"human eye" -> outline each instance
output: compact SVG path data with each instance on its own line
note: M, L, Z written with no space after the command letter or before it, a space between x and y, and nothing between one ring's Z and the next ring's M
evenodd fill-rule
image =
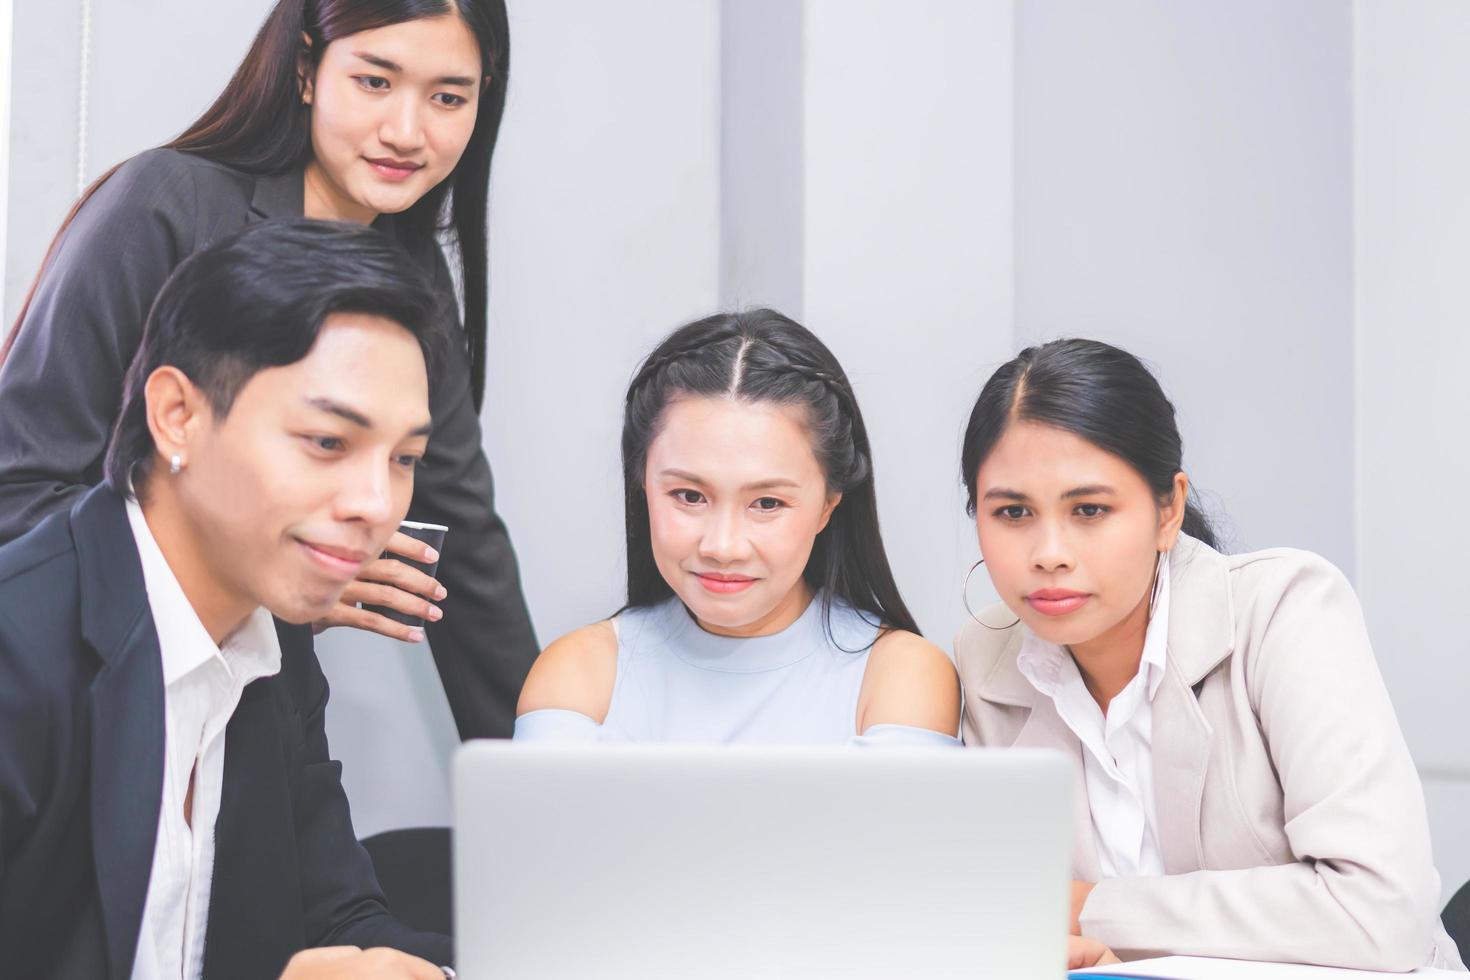
M1079 516L1088 520L1094 520L1102 517L1111 511L1111 508L1105 505L1094 503L1081 503L1074 508L1074 512Z
M997 508L992 515L1004 522L1017 522L1029 515L1029 511L1024 505L1012 504Z
M395 456L394 460L395 464L402 468L409 470L413 470L419 467L422 463L422 455L415 453L406 453Z
M440 105L447 108L456 108L467 103L468 101L467 97L445 92L435 94L432 98L439 101Z
M671 491L670 495L675 499L681 503L691 506L697 505L704 502L704 497L700 492L690 489L682 488Z
M762 497L753 502L752 507L759 512L764 513L772 513L777 511L786 507L786 503L778 498L772 497Z
M385 92L389 90L390 85L387 79L381 76L371 75L354 75L353 78L361 88L367 91L376 92Z
M345 448L345 441L338 436L312 434L301 437L316 455L339 455Z

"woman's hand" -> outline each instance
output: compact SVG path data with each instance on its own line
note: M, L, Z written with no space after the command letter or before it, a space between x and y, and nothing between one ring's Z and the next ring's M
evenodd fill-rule
M1068 971L1095 966L1112 964L1120 962L1119 958L1099 941L1079 936L1068 936Z
M448 593L437 580L402 561L388 558L375 560L365 565L356 579L347 586L337 604L328 615L312 624L316 633L333 626L350 626L415 644L424 640L424 629L399 623L375 612L357 607L357 603L387 607L399 612L432 622L442 618L442 611L431 600L442 600ZM388 551L429 565L439 561L439 554L424 542L396 531L386 546Z
M1071 890L1071 912L1070 931L1073 936L1081 936L1080 916L1086 901L1094 887L1094 883L1073 880Z
M280 980L445 980L446 974L441 968L423 960L398 951L385 948L377 948L364 951L357 947L347 946L305 950L296 954L289 962Z

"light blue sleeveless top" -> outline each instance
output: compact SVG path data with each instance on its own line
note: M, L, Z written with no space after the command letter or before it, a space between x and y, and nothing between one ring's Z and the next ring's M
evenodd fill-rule
M526 741L572 741L714 743L789 745L899 744L918 745L959 745L953 736L902 725L877 725L860 734L855 729L859 694L872 646L879 633L876 619L839 600L832 601L829 636L819 594L795 622L779 633L753 638L729 638L703 630L676 596L655 606L625 610L613 620L618 639L616 676L608 712L601 726L585 715L561 709L534 710L517 719L514 738Z

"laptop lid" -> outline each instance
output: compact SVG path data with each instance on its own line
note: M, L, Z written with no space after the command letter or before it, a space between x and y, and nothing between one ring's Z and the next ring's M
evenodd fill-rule
M485 741L464 745L455 758L455 915L459 973L470 980L537 978L927 978L1055 978L1064 973L1069 900L1071 772L1065 756L1042 750L888 750L679 746L537 745Z

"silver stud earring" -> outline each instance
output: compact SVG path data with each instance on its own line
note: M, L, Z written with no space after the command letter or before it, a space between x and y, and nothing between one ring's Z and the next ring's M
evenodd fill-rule
M170 467L169 471L171 475L176 475L180 473L183 467L183 462L180 454L176 453L170 457Z
M962 585L962 601L967 612L974 621L985 628L995 631L1000 631L1014 627L1020 622L1019 617L1009 625L1000 627L992 626L976 616L968 601L968 586L973 573L983 565L985 560L982 556L967 572Z

